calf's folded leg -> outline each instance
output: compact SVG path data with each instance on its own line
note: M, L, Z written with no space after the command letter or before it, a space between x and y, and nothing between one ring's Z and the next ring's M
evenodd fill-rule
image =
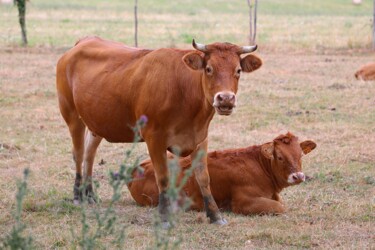
M257 197L255 198L250 198L239 200L234 200L232 203L232 211L235 213L247 215L254 215L259 214L257 215L270 214L280 214L285 213L285 208L283 204L281 202L266 198L262 197Z

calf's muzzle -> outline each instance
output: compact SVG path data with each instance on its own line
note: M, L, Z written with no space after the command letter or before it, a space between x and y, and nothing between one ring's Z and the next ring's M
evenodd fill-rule
M293 173L289 175L288 179L288 183L291 184L298 184L305 181L305 177L304 173L300 172L295 172L297 173Z

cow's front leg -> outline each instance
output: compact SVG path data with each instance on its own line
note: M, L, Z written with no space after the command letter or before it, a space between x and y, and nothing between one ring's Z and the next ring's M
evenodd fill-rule
M166 228L170 227L168 220L170 212L170 202L167 196L167 190L169 183L166 152L166 147L162 140L157 140L159 139L155 136L148 141L146 141L150 156L154 167L156 180L159 191L159 200L158 209L162 224L163 227Z
M85 189L84 194L86 195L87 201L91 204L96 202L97 201L96 196L94 192L92 181L93 167L95 157L97 149L99 145L102 140L102 137L95 135L91 132L88 130L86 130L85 137L84 159L83 163L84 181Z
M210 179L208 170L207 165L207 148L208 142L207 137L191 155L192 161L198 157L199 157L199 152L203 151L204 154L197 164L198 164L194 170L195 176L201 191L203 199L207 217L209 217L211 223L222 225L227 224L226 220L222 218L217 205L212 195L210 187Z

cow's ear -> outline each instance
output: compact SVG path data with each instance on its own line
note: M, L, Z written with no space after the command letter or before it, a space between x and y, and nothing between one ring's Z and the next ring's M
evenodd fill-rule
M268 159L273 159L274 146L273 142L268 142L270 143L266 143L261 146L261 153Z
M317 147L316 143L310 140L307 140L302 142L301 141L300 146L304 154L308 154L309 153Z
M196 52L191 52L187 54L182 58L182 59L185 64L190 68L193 70L199 70L203 68L203 59L201 55Z
M242 58L240 62L242 70L245 72L251 72L256 70L262 66L262 60L256 56L251 54L243 58Z

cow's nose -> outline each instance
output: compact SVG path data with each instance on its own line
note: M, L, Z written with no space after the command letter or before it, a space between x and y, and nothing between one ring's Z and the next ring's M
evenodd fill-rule
M214 104L217 104L214 106L220 106L235 107L236 97L234 93L229 92L225 93L221 92L222 93L218 93L215 97Z
M305 181L305 177L304 173L300 172L298 172L297 175L298 179L302 181Z
M301 172L296 172L298 173L294 173L293 172L292 177L295 182L301 182L305 181L305 175Z
M235 95L233 94L219 94L217 97L219 102L226 102L235 104L234 103L235 99Z
M298 173L294 173L289 176L288 181L289 184L297 184L305 181L305 175L301 172L296 172Z

